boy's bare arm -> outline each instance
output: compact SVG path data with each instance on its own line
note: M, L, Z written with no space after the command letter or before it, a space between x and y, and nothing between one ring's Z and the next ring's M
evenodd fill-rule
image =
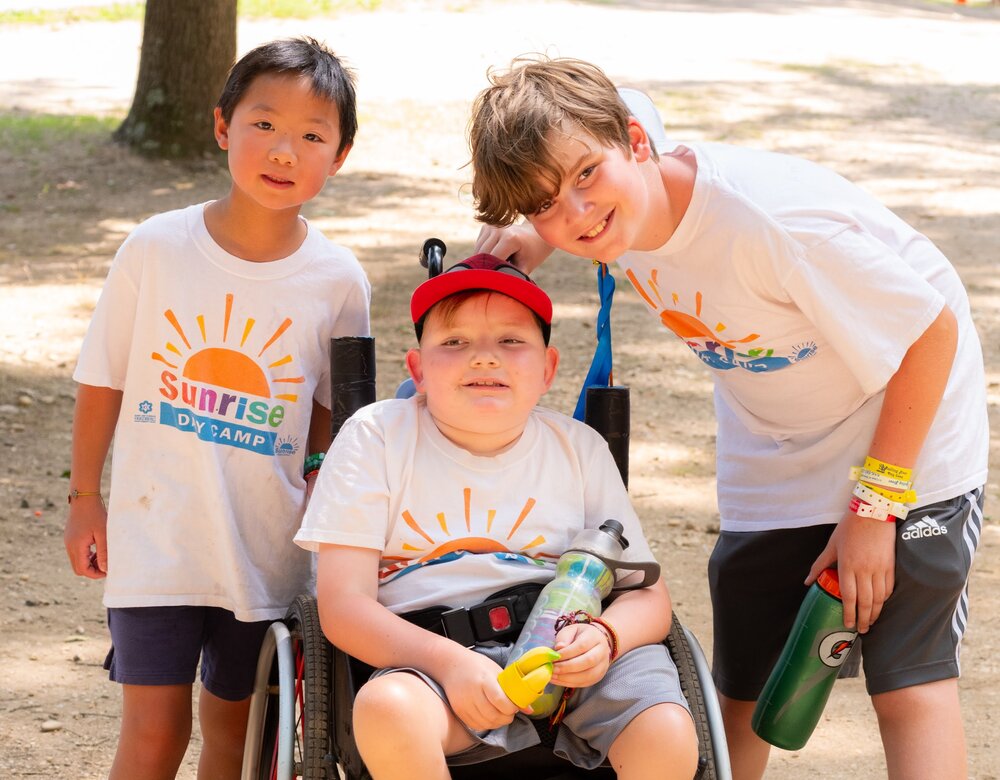
M313 399L308 438L308 453L326 453L332 442L331 430L332 426L332 411Z
M508 261L530 274L548 258L555 249L538 236L532 225L527 221L506 227L484 226L477 237L473 253L487 253Z
M486 657L465 648L453 641L412 624L397 616L377 601L377 576L380 554L378 550L323 544L319 552L317 580L318 605L321 624L328 639L349 654L376 668L409 667L423 672L443 686L454 713L472 729L490 729L509 723L518 709L504 694L496 679L501 669Z
M332 412L313 399L308 436L308 453L326 453L332 442ZM306 479L306 496L308 501L311 497L316 481L315 475Z
M871 457L904 468L912 468L918 457L945 390L957 347L957 320L946 306L928 329L912 344L886 388L883 405L869 452ZM821 556L814 563L806 582L811 584L825 567L837 563L844 604L845 626L856 625L864 633L878 617L884 602L894 589L895 524L864 518L847 512ZM919 496L919 473L913 486Z
M84 493L99 492L101 488L101 476L114 433L122 400L122 391L82 384L78 386L74 413L70 479L70 489ZM76 574L95 579L105 577L107 570L106 510L101 496L80 496L70 502L64 537L64 542L71 565ZM96 553L96 558L92 557L92 547Z

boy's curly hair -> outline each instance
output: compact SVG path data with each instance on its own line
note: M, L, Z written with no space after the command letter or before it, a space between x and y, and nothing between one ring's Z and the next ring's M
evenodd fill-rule
M580 60L533 55L514 59L509 70L489 72L490 85L478 95L474 103L469 133L473 172L472 192L479 221L496 226L510 225L521 215L533 215L545 201L556 196L566 173L552 156L552 130L583 130L604 146L617 146L631 153L627 122L629 113L615 86L598 66Z

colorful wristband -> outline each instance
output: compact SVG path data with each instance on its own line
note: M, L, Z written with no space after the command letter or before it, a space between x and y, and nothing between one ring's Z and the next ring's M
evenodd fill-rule
M917 494L911 489L906 489L901 492L888 489L882 486L875 484L871 484L864 480L859 480L859 483L863 485L870 490L891 501L907 504L911 504L917 501Z
M858 516L888 522L895 522L898 518L894 515L890 514L886 508L872 505L852 495L849 505L849 510Z
M849 468L849 479L856 481L861 481L870 485L876 485L894 490L905 491L910 489L912 485L910 481L895 479L875 471L858 466Z
M610 624L599 617L592 617L591 622L603 628L606 633L610 648L610 657L609 662L613 663L619 655L619 639L617 634Z
M897 480L908 483L912 483L912 469L897 466L885 463L869 456L864 462L863 469L882 475L890 479Z
M306 475L319 470L325 457L325 453L314 453L307 456L304 461L303 474Z
M878 494L859 482L854 488L853 495L865 503L886 510L887 513L901 519L905 519L908 513L908 509L904 504L890 500Z

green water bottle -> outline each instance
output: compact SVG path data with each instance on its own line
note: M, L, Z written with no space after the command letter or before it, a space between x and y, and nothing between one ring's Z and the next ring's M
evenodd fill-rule
M857 636L857 631L844 626L839 580L836 569L825 569L807 592L781 656L773 669L757 702L752 718L752 727L756 734L771 744L787 750L798 750L806 744L821 716L840 668L848 656Z

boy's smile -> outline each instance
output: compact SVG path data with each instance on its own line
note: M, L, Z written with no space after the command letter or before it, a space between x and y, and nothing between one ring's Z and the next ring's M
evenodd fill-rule
M557 350L546 346L537 319L528 307L503 294L483 292L464 300L445 317L438 307L430 311L424 325L420 348L407 353L407 365L419 392L426 394L428 409L442 433L460 447L480 456L497 454L518 439L532 410L553 381L558 361Z
M579 239L583 241L592 241L596 239L606 231L614 216L615 212L613 209L609 214L602 219L593 229L584 233Z

